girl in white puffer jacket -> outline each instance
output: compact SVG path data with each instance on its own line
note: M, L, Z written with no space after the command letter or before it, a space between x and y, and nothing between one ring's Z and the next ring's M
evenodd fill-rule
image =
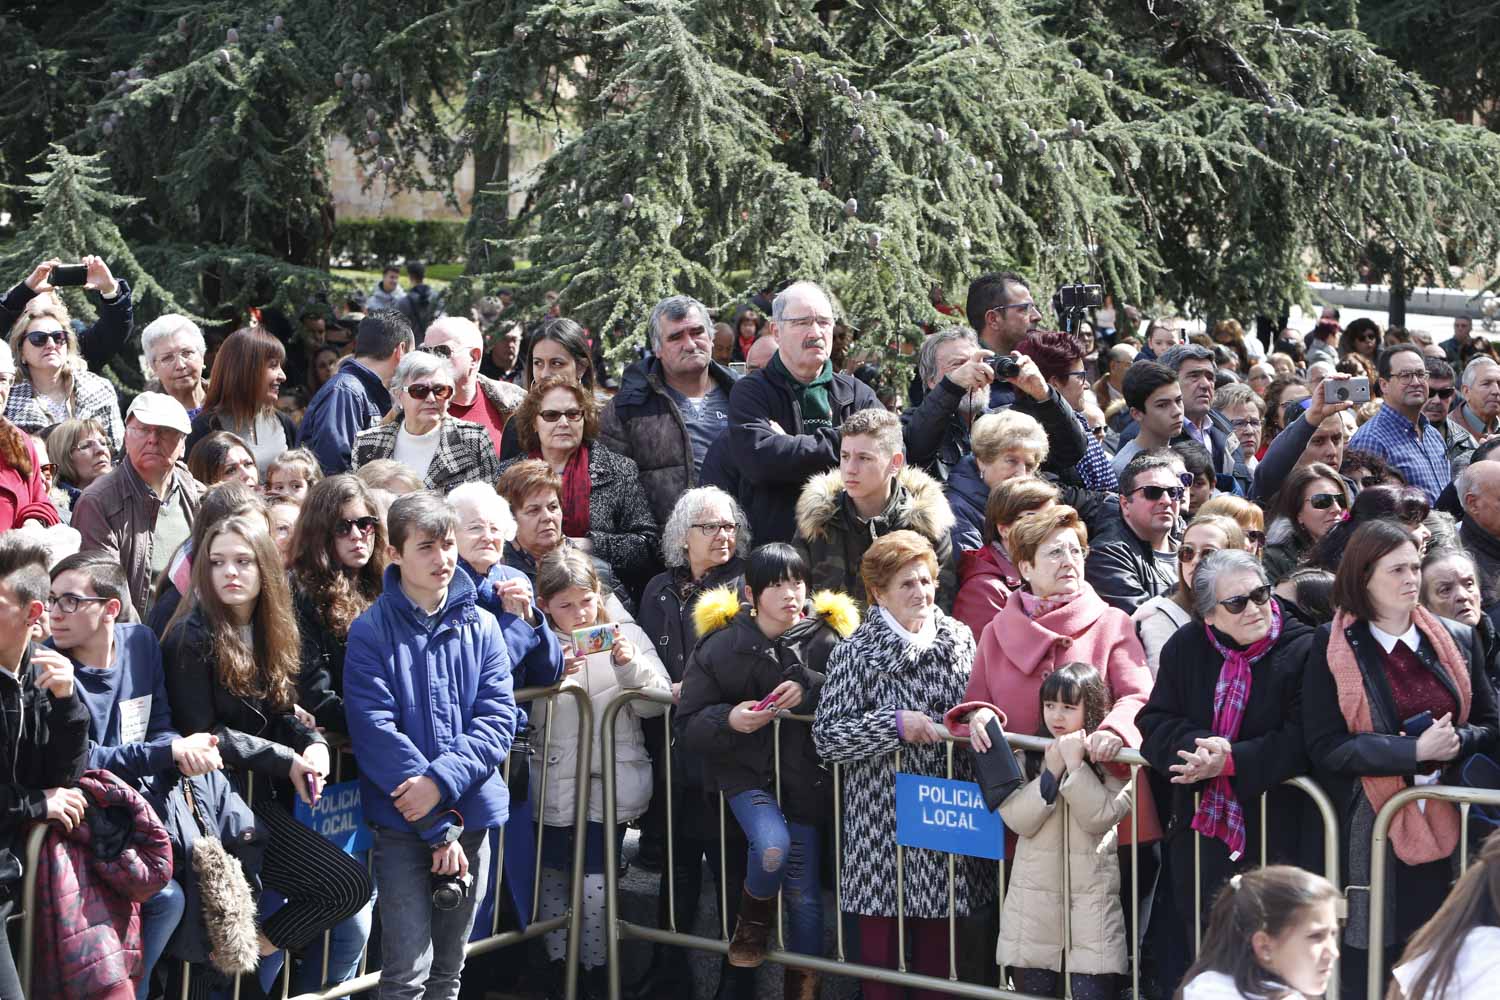
M622 691L638 690L671 696L671 682L650 638L632 622L612 623L605 609L606 596L591 558L579 550L563 546L542 559L536 573L536 599L562 645L567 666L564 686L581 687L588 693L593 715L588 824L583 832L574 827L580 716L570 696L538 704L532 715L535 731L544 735L535 743L546 758L544 788L542 766L531 766L532 798L544 827L540 863L543 867L539 917L544 920L566 913L569 899L568 875L576 836L585 836L585 874L580 957L586 976L601 976L605 961L604 914L604 844L601 727L606 708ZM663 715L665 703L638 699L619 713L615 728L617 852L625 823L645 813L652 794L652 766L644 744L641 719ZM610 648L591 651L574 648L574 631L607 625L612 640ZM549 960L560 967L566 952L566 934L560 929L545 936Z

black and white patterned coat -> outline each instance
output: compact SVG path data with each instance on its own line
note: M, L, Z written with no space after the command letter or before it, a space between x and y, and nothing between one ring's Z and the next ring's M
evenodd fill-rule
M926 650L918 649L891 628L873 607L857 630L834 650L828 661L826 681L813 726L813 741L824 762L842 764L842 910L860 915L896 916L895 750L901 749L901 772L946 777L946 745L904 743L898 737L895 720L897 710L920 711L939 724L949 707L962 703L976 651L968 626L938 611L938 636ZM920 849L903 849L903 908L907 917L939 918L948 914L948 854ZM955 869L956 913L965 915L993 897L997 873L993 862L957 855ZM968 751L955 747L955 779L971 779Z

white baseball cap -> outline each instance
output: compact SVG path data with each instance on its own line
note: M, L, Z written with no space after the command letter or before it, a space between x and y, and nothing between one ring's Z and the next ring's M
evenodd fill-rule
M142 424L165 427L178 431L185 436L191 434L191 424L185 409L174 397L158 392L149 391L140 393L131 403L126 416L127 421L132 417Z

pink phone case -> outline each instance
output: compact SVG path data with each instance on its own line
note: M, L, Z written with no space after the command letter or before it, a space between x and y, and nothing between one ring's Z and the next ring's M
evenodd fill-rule
M775 703L775 699L774 694L768 695L755 705L752 710L757 712L764 711Z

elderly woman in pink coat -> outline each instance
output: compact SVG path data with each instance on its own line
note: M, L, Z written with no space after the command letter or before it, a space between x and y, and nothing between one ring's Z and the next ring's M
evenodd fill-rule
M1026 586L1015 592L983 630L966 695L966 702L949 715L956 731L963 732L962 719L981 732L996 709L1007 732L1042 735L1038 695L1043 679L1061 666L1078 660L1094 665L1108 684L1113 707L1086 743L1091 759L1099 764L1113 761L1123 747L1138 749L1142 743L1135 717L1148 700L1153 681L1130 616L1101 599L1083 577L1088 533L1074 507L1055 505L1018 516L1007 537L1008 552ZM1151 889L1157 869L1156 852L1144 847L1161 839L1160 824L1143 768L1136 788L1140 849L1141 923L1146 925ZM1123 892L1130 893L1131 820L1128 816L1119 828ZM1124 911L1132 912L1127 897Z

